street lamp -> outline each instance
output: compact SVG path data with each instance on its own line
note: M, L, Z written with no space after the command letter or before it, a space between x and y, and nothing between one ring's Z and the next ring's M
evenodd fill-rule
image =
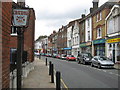
M13 9L13 26L17 28L17 37L18 41L17 46L17 90L21 90L21 83L22 77L21 79L22 73L22 62L23 48L24 46L23 45L24 37L23 39L24 33L24 29L28 27L29 12L29 9Z

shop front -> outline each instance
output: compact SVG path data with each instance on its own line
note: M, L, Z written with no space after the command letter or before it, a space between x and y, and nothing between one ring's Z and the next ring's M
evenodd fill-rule
M86 53L92 53L92 42L86 42L88 43L84 43L80 44L80 48L81 50L80 49L81 53L83 52Z
M76 58L78 56L79 50L79 45L75 45L77 46L72 46L72 56L73 54Z
M68 48L64 48L65 51L67 55L70 55L71 53L72 48L70 47L66 47Z
M94 40L93 43L94 52L94 56L105 56L105 39L100 39L98 40Z
M107 57L111 58L114 63L118 61L120 61L120 38L116 37L117 38L109 38L106 40L106 44L107 50L106 48L107 53Z

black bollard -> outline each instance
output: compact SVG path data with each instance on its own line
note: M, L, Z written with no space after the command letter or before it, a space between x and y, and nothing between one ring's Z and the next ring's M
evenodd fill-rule
M61 75L59 71L57 71L56 74L56 90L61 90L61 80L60 82Z
M54 66L55 65L51 64L51 83L54 83Z
M51 64L52 64L50 60L49 62L49 75L51 75Z
M46 59L46 67L47 65L47 57Z

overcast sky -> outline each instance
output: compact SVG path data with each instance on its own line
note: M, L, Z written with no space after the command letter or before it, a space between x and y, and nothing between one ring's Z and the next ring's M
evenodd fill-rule
M66 25L72 20L77 19L81 17L81 14L87 14L89 12L89 8L92 7L92 1L94 0L26 0L26 4L30 6L32 8L34 8L36 16L35 34L35 39L36 39L41 35L50 35L54 29L55 30L58 31L61 27L62 25ZM99 6L103 4L107 1L109 0L99 0ZM14 0L15 2L18 0Z

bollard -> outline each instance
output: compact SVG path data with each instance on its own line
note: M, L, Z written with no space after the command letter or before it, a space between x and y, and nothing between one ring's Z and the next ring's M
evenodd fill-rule
M61 82L60 81L61 75L59 71L57 71L56 74L56 90L61 90Z
M51 64L52 64L50 60L49 62L49 75L51 75Z
M46 59L46 67L47 65L47 57Z
M54 83L54 66L55 65L51 64L51 83Z

